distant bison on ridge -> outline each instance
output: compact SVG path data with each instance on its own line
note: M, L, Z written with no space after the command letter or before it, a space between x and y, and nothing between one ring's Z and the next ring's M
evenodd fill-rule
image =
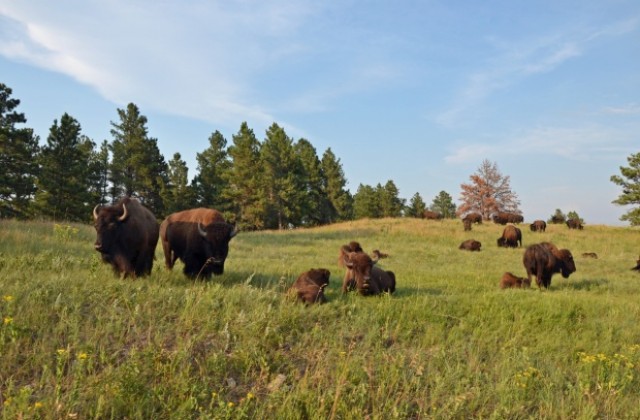
M530 281L532 275L534 275L539 288L548 288L551 283L551 278L553 274L560 272L564 278L568 278L576 269L572 254L568 249L558 249L554 244L547 242L531 245L525 251L523 258L523 264L527 272L527 277Z
M509 247L516 248L522 245L522 234L520 229L512 225L509 225L504 228L503 233L501 237L497 239L497 245L500 247Z
M579 219L570 219L566 221L566 225L567 225L569 229L574 229L583 230L584 226L583 225Z
M443 215L441 213L433 211L428 210L424 210L422 214L422 218L429 220L439 220L443 219Z
M467 220L471 223L483 224L482 223L483 219L481 214L479 213L473 212L465 215L462 219L463 221L467 221Z
M230 241L237 233L233 225L226 222L220 212L212 209L198 208L174 213L167 217L160 226L160 233L165 259L166 267L171 270L178 258L184 263L183 273L192 278L196 277L209 278L212 274L217 275L223 274L225 261L228 255Z
M130 276L134 277L149 275L152 270L154 255L159 233L158 223L152 212L146 208L135 198L124 197L112 206L96 206L93 211L94 224L97 234L97 238L93 248L100 253L103 261L112 265L114 271L124 277Z
M534 222L530 224L530 230L534 232L545 232L546 228L546 222L542 220L535 220Z
M522 215L514 213L502 212L498 212L491 217L495 224L500 224L504 225L508 223L516 223L514 224L522 223L524 219Z

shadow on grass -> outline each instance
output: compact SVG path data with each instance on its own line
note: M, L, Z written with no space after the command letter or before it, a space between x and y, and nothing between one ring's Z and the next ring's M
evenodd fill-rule
M572 290L588 291L600 288L600 287L608 285L610 282L606 279L586 279L582 280L573 282L569 280L567 281L561 281L555 282L556 289L563 290L569 289Z

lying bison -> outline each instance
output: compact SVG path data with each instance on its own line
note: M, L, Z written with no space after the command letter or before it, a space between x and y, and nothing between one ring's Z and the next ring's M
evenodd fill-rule
M505 272L502 277L500 281L500 288L504 289L507 288L529 288L531 283L530 278L519 277L509 272Z
M350 252L343 254L343 264L346 268L342 289L343 293L346 293L350 290L356 289L362 295L376 295L387 292L387 293L394 293L396 285L395 273L383 270L375 265L378 260L372 260L370 256L363 252Z
M220 212L212 209L198 208L174 213L167 217L160 226L160 233L165 259L166 267L171 270L178 258L184 263L184 274L193 278L197 277L210 278L211 274L218 275L223 274L225 261L229 250L229 242L237 233L233 225L226 222Z
M566 221L566 225L567 225L569 229L574 229L583 230L584 226L583 225L579 219L570 219Z
M554 244L547 242L531 245L525 250L523 258L523 263L527 273L527 277L530 281L532 275L536 277L536 282L539 288L548 288L551 283L551 278L553 274L560 272L564 278L568 278L576 269L574 261L571 252L566 249L558 249Z
M159 233L158 223L154 215L137 200L133 198L124 197L112 206L96 206L93 211L94 223L97 234L97 238L94 247L101 255L103 261L112 265L114 271L124 277L130 276L134 277L149 275L152 270L154 255Z
M473 239L469 239L462 242L459 247L460 250L476 251L480 251L481 247L481 242L478 241Z
M509 225L504 228L503 233L501 237L497 239L497 245L500 247L509 247L516 248L522 245L522 234L520 229L512 225Z
M329 270L322 268L317 269L312 269L301 274L290 288L289 293L297 298L297 300L301 301L308 305L314 303L318 303L322 304L327 302L324 292L325 287L329 284L330 272Z
M495 224L500 224L504 225L508 223L516 223L514 224L522 223L524 219L522 215L515 213L502 212L498 212L491 217Z
M542 220L535 220L534 222L530 224L530 228L532 232L545 232L546 228L546 222Z

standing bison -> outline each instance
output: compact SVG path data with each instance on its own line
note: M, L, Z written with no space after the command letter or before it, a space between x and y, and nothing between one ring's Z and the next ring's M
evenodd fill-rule
M516 223L514 224L522 223L524 219L522 215L514 213L502 212L498 212L492 216L494 223L504 225L508 223Z
M462 218L463 222L467 220L471 223L473 223L482 224L482 220L483 220L482 216L480 213L472 212L473 213L469 213Z
M542 220L535 220L534 222L530 224L530 228L532 232L545 232L546 228L546 222Z
M323 268L312 269L303 273L299 276L291 287L289 293L307 305L315 303L326 303L327 299L324 295L324 288L329 285L330 271Z
M363 252L346 252L347 246L341 248L342 263L346 268L342 289L343 293L347 293L350 290L357 289L361 295L377 295L385 292L392 293L395 291L396 283L395 274L390 271L385 271L380 268L375 266L377 260L372 260L370 256Z
M96 206L93 211L94 223L97 234L97 238L93 248L100 253L103 261L112 265L114 271L124 278L129 276L134 277L149 275L152 270L155 249L158 241L159 230L157 221L154 215L137 200L133 198L124 197L112 206Z
M463 219L462 221L463 223L464 231L471 231L472 229L472 222L468 219Z
M178 258L184 263L184 274L192 278L198 277L205 278L210 278L211 274L218 275L223 274L225 261L229 250L229 242L237 233L233 225L226 222L220 212L216 210L203 208L198 208L174 213L167 217L160 226L160 233L165 259L166 267L171 270Z
M564 278L568 278L576 269L574 261L571 252L567 249L558 249L554 244L547 242L531 245L525 251L523 258L523 263L527 273L527 277L530 281L533 274L536 278L536 282L539 288L548 288L551 283L551 278L553 274L560 272Z
M569 229L576 229L583 230L584 227L579 219L570 219L566 221L566 223Z
M512 225L509 225L504 228L503 233L501 237L497 239L497 245L500 247L509 247L516 248L522 245L522 234L520 229Z

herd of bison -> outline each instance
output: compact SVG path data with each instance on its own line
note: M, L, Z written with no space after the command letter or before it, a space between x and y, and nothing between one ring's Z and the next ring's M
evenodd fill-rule
M93 213L97 237L94 247L101 255L102 260L112 266L115 272L123 277L137 277L151 274L156 245L159 239L162 245L166 268L171 269L179 258L184 264L184 274L191 278L208 278L212 275L222 275L229 248L229 242L237 233L234 225L227 223L217 210L201 208L182 211L171 214L158 226L156 217L136 199L126 197L111 206L95 206ZM395 274L376 266L377 261L388 256L377 249L368 255L357 241L353 241L340 248L339 265L346 269L341 292L346 293L353 290L364 296L395 292L396 286ZM523 263L528 277L519 277L507 272L501 277L500 288L530 288L532 275L539 288L549 288L553 274L560 273L567 279L576 269L572 254L568 249L559 249L549 241L527 246L523 256ZM290 288L290 294L306 304L327 302L323 291L329 283L330 272L325 268L307 270L299 276ZM496 240L498 247L522 247L522 231L513 224L523 223L522 215L507 213L497 213L492 217L494 222L505 226L502 236ZM470 232L474 223L482 224L482 215L471 212L462 219L464 230ZM470 238L459 246L460 250L479 251L482 243ZM531 230L545 232L546 222L537 220L530 224ZM574 218L566 222L570 229L583 229L582 223ZM424 214L427 219L438 218L436 213ZM596 253L584 253L583 257L597 258ZM640 271L640 260L634 269Z

